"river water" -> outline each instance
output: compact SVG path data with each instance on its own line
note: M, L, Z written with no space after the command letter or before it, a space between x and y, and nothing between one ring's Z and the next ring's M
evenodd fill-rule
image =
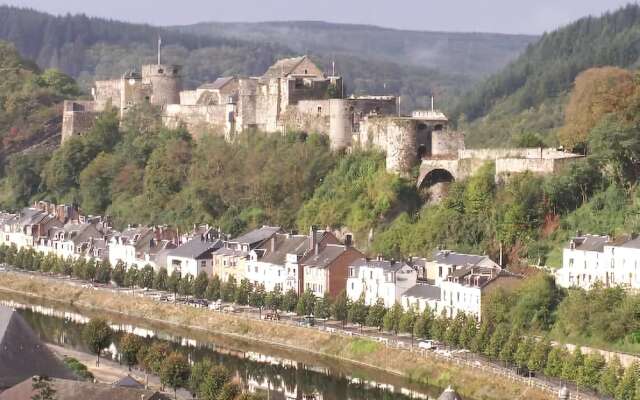
M194 362L206 357L223 365L240 378L246 387L268 395L268 399L299 400L305 399L324 400L382 400L437 399L442 389L411 382L404 378L375 369L370 369L302 352L292 351L248 341L244 341L197 331L191 331L170 325L159 325L144 320L134 319L117 314L83 312L69 304L45 302L28 297L0 292L0 304L17 309L43 341L79 351L90 352L81 337L82 326L92 317L101 316L108 319L113 329L119 333L132 332L142 337L170 342L173 346L186 354L190 361ZM117 359L117 343L113 343L108 350L112 358Z

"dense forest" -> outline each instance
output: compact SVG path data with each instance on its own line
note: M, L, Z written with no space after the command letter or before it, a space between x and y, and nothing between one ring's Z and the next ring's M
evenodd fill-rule
M433 69L470 77L476 80L495 72L517 57L528 45L538 39L536 36L483 33L472 33L399 30L367 25L341 24L316 21L281 21L257 23L227 23L209 22L176 27L179 31L210 36L249 39L263 42L280 43L300 53L313 52L337 56L344 55L355 55L362 59L370 59Z
M252 76L260 75L279 58L307 53L327 72L331 71L332 61L336 62L337 72L344 76L347 92L359 94L401 94L403 98L402 106L407 112L417 107L424 107L433 93L445 108L454 97L470 87L478 77L422 63L414 64L390 57L374 57L370 54L359 52L340 52L319 46L310 46L302 49L287 47L288 41L273 41L266 37L262 40L254 35L239 35L235 37L224 34L199 35L166 28L127 23L78 15L55 16L28 9L0 6L0 39L14 43L24 58L33 60L43 68L56 68L77 79L80 86L87 89L97 77L101 79L116 77L131 69L156 60L158 35L162 37L164 61L184 65L183 75L186 88L193 88L205 82L210 82L221 76L235 75ZM496 55L491 64L493 73L515 56L527 43L527 38L488 35L479 39L472 35L459 38L461 49L480 40L490 54ZM452 56L450 64L463 65L467 55L459 52ZM441 47L438 54L447 50Z
M629 5L614 12L610 12L598 17L586 17L558 30L544 34L538 42L531 44L521 56L499 72L480 84L467 95L461 98L453 116L460 119L460 125L468 132L467 141L472 146L503 146L514 145L513 137L523 133L536 133L541 135L548 144L558 144L554 131L562 125L564 107L567 101L567 94L578 74L589 68L611 65L625 68L636 66L640 57L640 5Z

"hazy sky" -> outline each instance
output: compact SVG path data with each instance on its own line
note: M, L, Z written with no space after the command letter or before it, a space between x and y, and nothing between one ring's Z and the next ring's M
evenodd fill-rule
M363 23L405 29L453 31L469 31L537 34L554 29L586 15L598 15L607 10L613 10L630 2L630 0L411 0L321 0L317 1L291 0L112 0L0 0L0 3L29 7L57 14L80 13L134 22L144 22L159 25L176 25L207 21L323 20L332 22Z

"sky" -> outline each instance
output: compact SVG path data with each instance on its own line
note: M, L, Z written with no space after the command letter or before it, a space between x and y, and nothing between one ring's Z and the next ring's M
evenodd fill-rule
M537 34L556 29L586 15L599 15L608 10L615 10L633 0L408 0L321 0L317 1L291 0L181 0L173 1L157 0L0 0L0 3L32 8L56 14L78 13L127 21L147 23L158 25L182 25L207 21L230 22L248 22L294 20L319 20L333 22L368 24L401 29L449 31Z

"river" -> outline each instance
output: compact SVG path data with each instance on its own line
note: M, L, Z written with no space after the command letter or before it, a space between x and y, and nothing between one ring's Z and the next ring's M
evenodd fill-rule
M309 398L317 400L384 400L437 399L442 389L411 382L407 379L375 369L365 368L327 358L248 341L239 340L198 331L194 332L167 324L159 324L115 314L100 312L100 316L108 319L113 329L120 335L128 331L149 339L167 341L185 354L192 363L206 357L223 365L239 377L245 386L268 395L268 399L302 399ZM81 337L82 326L92 317L97 316L68 304L45 302L28 297L0 291L0 304L17 309L43 341L70 349L89 352ZM111 358L118 359L117 338L108 349Z

